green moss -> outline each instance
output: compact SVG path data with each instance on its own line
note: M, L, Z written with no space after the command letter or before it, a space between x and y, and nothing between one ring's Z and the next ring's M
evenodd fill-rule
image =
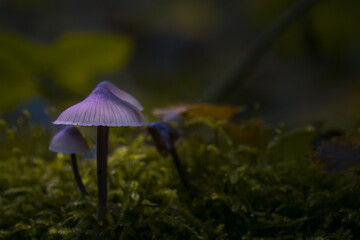
M307 153L312 150L311 144L317 133L309 128L271 136L272 129L263 129L261 139L268 144L247 144L243 137L240 143L219 124L199 121L185 125L184 135L177 148L181 159L185 165L192 183L198 192L198 197L193 200L189 199L170 157L162 158L143 132L133 129L111 129L112 149L109 159L109 200L108 213L104 222L98 222L96 216L97 197L96 166L94 159L79 159L79 169L89 194L87 200L82 200L74 182L68 155L48 153L47 148L52 133L28 124L9 130L5 126L1 131L0 170L0 239L205 239L358 239L360 235L360 190L359 177L355 175L326 175L318 171L306 158ZM246 121L237 134L247 135Z

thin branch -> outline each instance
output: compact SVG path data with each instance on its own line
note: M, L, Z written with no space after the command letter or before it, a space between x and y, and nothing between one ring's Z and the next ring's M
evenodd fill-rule
M233 68L231 72L229 73L221 80L212 85L200 100L207 102L215 102L221 100L233 90L237 87L238 83L255 67L259 60L266 52L270 46L283 31L298 17L309 10L312 6L322 0L303 0L296 3L287 10L274 21L260 36L248 49L242 61L238 62Z

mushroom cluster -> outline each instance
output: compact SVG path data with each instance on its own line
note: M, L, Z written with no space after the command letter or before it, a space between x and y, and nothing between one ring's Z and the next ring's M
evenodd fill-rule
M98 207L97 214L99 219L104 219L106 213L107 203L107 165L108 139L109 127L131 126L134 127L142 126L146 124L145 118L141 112L143 108L139 102L131 95L120 89L110 82L104 81L97 85L97 87L91 92L89 96L79 103L74 105L62 112L54 123L55 124L87 126L97 126L97 170L98 192Z

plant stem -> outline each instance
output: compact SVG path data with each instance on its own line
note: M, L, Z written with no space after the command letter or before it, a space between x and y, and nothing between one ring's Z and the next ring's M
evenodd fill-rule
M188 177L185 170L183 168L181 164L180 159L177 153L175 148L174 148L170 150L171 155L176 166L178 172L182 180L184 186L187 190L188 191L191 198L193 198L197 196L196 192L192 187L188 179Z
M97 214L99 219L101 220L105 218L106 211L107 205L107 163L108 141L108 136L109 128L106 126L98 126L97 129L97 166L98 188L98 210Z
M71 154L72 168L75 180L77 184L82 195L83 200L87 195L87 192L80 176L79 172L76 158L76 154L72 153L74 154Z

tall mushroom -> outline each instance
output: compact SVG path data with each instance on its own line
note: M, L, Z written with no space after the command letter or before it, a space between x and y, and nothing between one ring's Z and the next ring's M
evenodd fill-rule
M108 90L114 94L116 96L122 100L131 104L141 111L143 110L143 107L136 98L131 95L123 90L117 87L116 85L109 81L102 81L96 86L98 87L102 87ZM96 132L86 127L79 127L90 136L93 138L95 138Z
M86 141L82 136L80 132L76 127L72 126L68 126L62 130L55 135L51 141L49 147L50 151L68 154L71 154L72 168L75 180L84 199L87 194L86 190L79 173L76 157L76 153L84 153L90 150L88 145Z
M133 105L119 98L106 88L99 86L97 86L88 97L81 102L65 110L54 123L55 124L90 126L97 126L97 166L98 188L98 210L97 214L99 219L104 219L107 206L107 159L109 126L117 127L118 126L142 126L146 124L144 117L140 111Z

